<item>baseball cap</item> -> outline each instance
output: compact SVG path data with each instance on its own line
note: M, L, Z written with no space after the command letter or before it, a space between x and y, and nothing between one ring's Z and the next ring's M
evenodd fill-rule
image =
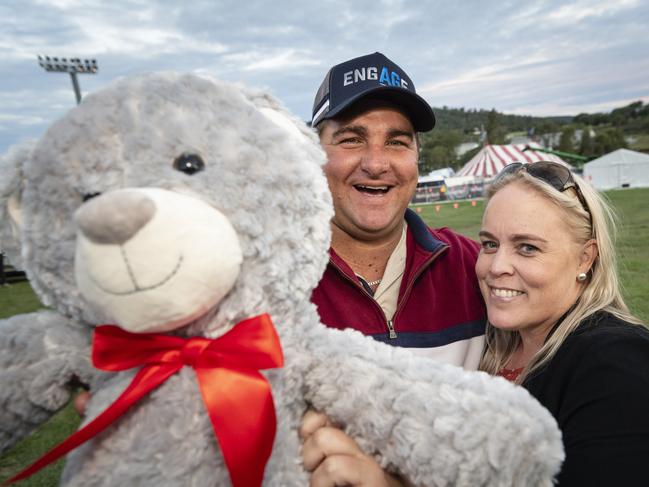
M435 117L432 109L426 101L416 93L414 84L408 75L397 65L380 52L355 58L334 66L329 70L319 88L315 97L312 113L312 126L316 126L323 120L333 118L359 100L368 96L387 100L402 108L410 119L416 131L423 132L431 130L435 124Z

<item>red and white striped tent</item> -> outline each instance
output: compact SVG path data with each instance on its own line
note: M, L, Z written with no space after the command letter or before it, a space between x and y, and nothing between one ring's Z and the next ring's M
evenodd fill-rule
M464 166L456 175L459 176L477 176L487 178L493 177L503 168L510 163L517 162L529 163L543 160L556 162L571 167L571 166L558 156L552 154L534 150L534 148L541 148L538 144L531 143L529 144L493 145L485 145L481 151L469 161ZM524 151L525 147L530 147L530 149Z

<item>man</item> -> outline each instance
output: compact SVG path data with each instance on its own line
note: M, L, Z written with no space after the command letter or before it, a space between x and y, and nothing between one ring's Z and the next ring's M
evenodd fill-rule
M329 160L324 168L333 198L335 213L332 223L332 242L328 267L312 298L324 323L335 328L354 328L381 341L411 349L415 352L470 369L477 368L483 344L485 314L474 271L478 247L476 243L447 229L430 230L414 211L406 209L417 185L419 144L417 133L431 130L435 124L434 114L427 102L416 93L413 82L402 69L379 52L338 64L329 70L315 97L312 124L317 130Z
M339 64L329 70L315 97L312 125L317 129L328 159L325 169L334 203L335 214L332 220L332 240L329 265L312 298L324 323L335 328L351 327L384 342L409 348L415 352L469 369L476 369L481 355L486 317L474 270L478 247L476 243L447 229L430 229L408 206L416 187L419 145L417 133L431 130L435 124L433 111L424 99L417 95L412 81L402 69L379 52ZM311 473L310 485L322 487L345 485L360 487L393 486L408 482L387 475L372 458L364 454L353 440L331 424L325 415L309 410L302 421L300 432L303 442L303 462Z

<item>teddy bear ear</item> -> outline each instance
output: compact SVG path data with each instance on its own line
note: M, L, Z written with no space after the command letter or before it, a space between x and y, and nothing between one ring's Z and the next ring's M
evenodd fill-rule
M292 119L288 117L286 113L269 107L263 107L259 109L262 114L277 126L279 127L294 137L303 138L304 134L300 131Z
M26 160L30 159L36 140L29 140L10 147L6 154L0 157L0 249L7 257L9 262L16 268L22 268L20 235L21 231L21 216L22 196L25 184L24 168Z
M306 123L293 115L279 102L267 93L262 91L258 91L242 87L243 94L263 115L281 129L293 136L302 139L311 139L311 142L317 142L314 131L309 128Z

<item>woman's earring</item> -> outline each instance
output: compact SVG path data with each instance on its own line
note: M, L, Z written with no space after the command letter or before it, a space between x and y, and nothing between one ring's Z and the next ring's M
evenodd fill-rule
M584 282L587 278L587 274L582 272L583 273L578 274L577 279L578 282Z

